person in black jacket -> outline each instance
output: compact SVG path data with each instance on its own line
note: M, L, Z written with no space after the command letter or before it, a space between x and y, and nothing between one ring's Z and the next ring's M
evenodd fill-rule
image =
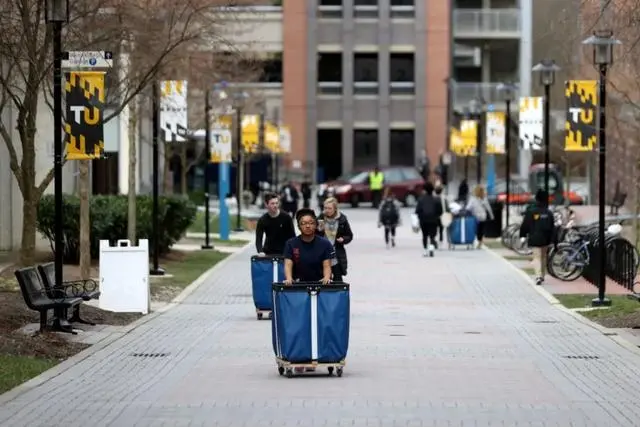
M264 197L267 212L258 220L256 228L256 239L255 244L257 253L262 256L269 255L282 255L284 250L285 244L290 238L295 237L295 231L292 217L279 209L279 199L277 195L273 193L267 193ZM266 240L262 242L266 234Z
M425 192L420 198L416 207L415 213L418 217L422 234L422 239L424 251L424 256L434 256L434 250L437 246L436 236L441 215L443 214L442 202L438 197L434 196L434 186L431 182L427 182L424 187Z
M536 285L542 285L546 274L548 247L554 243L555 227L555 223L553 214L548 207L548 202L549 198L547 192L541 189L536 192L535 199L535 203L526 210L520 229L520 236L522 240L526 239L528 244L533 250L534 259L533 261L536 274Z
M347 269L348 265L345 245L349 244L353 239L353 234L348 219L343 213L339 212L337 199L332 197L325 200L323 212L318 217L318 225L317 234L323 236L333 244L335 251L336 259L332 261L332 265L333 281L342 281L343 277L347 275Z
M289 181L282 189L281 193L282 203L282 207L284 211L288 213L293 217L298 209L299 193L293 182Z

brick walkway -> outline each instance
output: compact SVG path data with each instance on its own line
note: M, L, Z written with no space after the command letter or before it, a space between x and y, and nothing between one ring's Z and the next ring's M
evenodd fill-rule
M268 321L256 322L250 294L248 252L231 260L181 304L136 329L70 369L0 406L0 426L231 426L235 427L342 426L636 426L640 417L639 394L640 357L550 304L504 261L485 251L440 252L435 259L421 258L417 236L402 228L397 249L385 251L371 209L362 209L350 214L357 237L349 251L351 267L348 278L352 285L352 322L349 358L343 378L279 378L273 359ZM165 353L166 357L146 358L132 357L132 353Z

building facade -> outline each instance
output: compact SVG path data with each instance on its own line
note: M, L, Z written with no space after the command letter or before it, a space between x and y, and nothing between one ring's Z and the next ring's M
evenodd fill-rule
M234 32L236 40L255 50L266 50L279 56L281 70L280 77L264 84L270 91L271 103L280 105L283 121L292 127L292 159L310 162L318 171L318 178L331 178L350 171L375 165L415 165L424 150L434 163L447 145L447 124L451 110L462 111L473 98L481 98L489 108L502 109L497 87L503 81L518 83L522 94L530 91L531 49L531 0L427 0L323 0L289 1L280 6L252 6L252 26L243 21L244 31Z

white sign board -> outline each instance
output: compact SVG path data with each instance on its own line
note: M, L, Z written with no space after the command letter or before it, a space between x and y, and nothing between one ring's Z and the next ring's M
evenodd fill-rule
M214 163L227 162L232 162L232 133L229 129L223 128L214 128L211 133L211 158Z
M63 52L62 67L66 69L87 68L111 68L113 65L113 53L109 51L68 51L70 52Z
M100 240L99 268L100 274L100 290L99 307L104 310L116 312L126 312L147 314L150 309L149 258L148 240L141 239L138 246L132 246L129 240L119 240L115 246L111 246L108 240Z
M184 136L188 129L187 90L187 81L183 80L179 81L165 81L161 82L160 92L160 125L161 129L164 134L164 141L169 142L183 142L187 140Z
M543 97L520 97L520 103L519 126L519 136L523 149L528 150L541 150L543 139Z
M281 152L288 153L292 152L291 151L291 136L290 132L288 128L281 127L280 130L280 148Z

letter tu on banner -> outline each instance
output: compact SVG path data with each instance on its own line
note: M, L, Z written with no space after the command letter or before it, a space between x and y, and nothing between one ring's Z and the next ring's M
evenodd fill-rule
M486 112L486 133L485 137L486 143L486 149L488 154L505 154L505 112Z
M215 163L232 162L232 132L226 128L214 128L211 133L211 155L210 162Z
M477 134L478 128L476 120L462 120L460 124L460 134L461 136L464 156L475 156L477 153Z
M592 151L597 142L597 130L596 126L598 99L598 83L594 80L570 80L565 83L566 112L565 121L565 151L582 152Z
M104 120L105 102L104 79L105 72L99 71L79 71L65 73L66 113L66 121L64 126L65 134L65 156L67 160L88 160L104 158Z

